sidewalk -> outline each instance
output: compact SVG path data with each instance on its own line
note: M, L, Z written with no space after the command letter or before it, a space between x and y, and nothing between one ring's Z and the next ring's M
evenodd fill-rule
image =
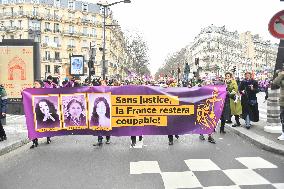
M7 136L7 140L0 142L0 156L16 149L28 143L29 141L29 139L27 137L27 131L26 127L25 120L24 116L12 115L7 115L7 124L3 126Z
M263 149L277 154L284 155L284 141L277 140L277 138L281 135L279 134L269 133L264 131L264 127L266 126L266 121L260 120L261 121L255 123L251 121L252 126L249 130L244 127L240 126L241 127L232 127L233 124L226 124L226 129L238 135L243 138L247 139L250 142L259 147ZM244 122L240 122L243 124L244 126Z
M282 155L284 155L284 141L277 140L277 137L281 134L276 134L268 133L264 131L264 127L267 123L261 119L258 123L252 123L252 127L248 130L243 127L232 127L231 128L232 124L226 124L225 128L229 131L234 133L246 139L257 146L263 149ZM25 119L24 116L19 117L12 115L7 115L7 123L4 127L7 135L7 140L0 143L0 156L18 148L26 144L30 141L27 137L27 131L25 123Z

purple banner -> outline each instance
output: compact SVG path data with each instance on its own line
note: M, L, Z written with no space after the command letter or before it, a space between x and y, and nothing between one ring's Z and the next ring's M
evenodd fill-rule
M71 88L39 89L32 88L23 90L23 99L28 131L28 135L30 139L52 136L69 135L102 135L119 136L158 135L181 134L207 134L213 132L221 116L224 104L224 100L226 93L226 87L221 85L187 88L166 88L147 86L131 86L126 86L112 87L104 86Z

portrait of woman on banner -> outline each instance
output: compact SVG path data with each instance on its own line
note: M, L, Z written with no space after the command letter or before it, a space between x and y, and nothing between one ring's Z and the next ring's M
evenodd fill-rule
M66 113L64 114L66 117L64 121L64 125L65 127L72 126L87 126L85 113L85 107L84 103L77 99L72 98L68 103L66 107Z
M96 126L103 127L107 128L111 126L110 113L110 106L106 98L104 97L97 97L94 102L93 112L91 118L91 126Z
M57 113L57 110L54 103L53 104L50 100L44 99L40 99L36 105L35 109L37 124L37 128L51 128L60 127L60 123L59 116Z

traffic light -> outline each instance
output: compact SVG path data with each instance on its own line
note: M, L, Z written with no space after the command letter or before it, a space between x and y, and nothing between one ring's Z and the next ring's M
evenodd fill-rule
M199 65L199 58L195 58L195 65Z

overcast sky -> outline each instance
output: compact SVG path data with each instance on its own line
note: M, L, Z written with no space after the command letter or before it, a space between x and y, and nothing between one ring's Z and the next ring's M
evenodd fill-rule
M113 11L114 17L119 23L123 30L136 31L142 34L149 47L150 63L150 69L153 75L163 63L168 54L179 50L189 44L200 31L204 27L213 24L217 26L221 26L225 25L229 31L236 31L241 32L250 31L254 34L258 34L265 39L279 44L279 40L271 36L268 30L268 24L273 15L280 11L284 8L284 3L279 0L131 0L131 4L117 4L111 7ZM112 3L117 0L109 0L106 2ZM86 0L92 2L99 2L96 0Z

